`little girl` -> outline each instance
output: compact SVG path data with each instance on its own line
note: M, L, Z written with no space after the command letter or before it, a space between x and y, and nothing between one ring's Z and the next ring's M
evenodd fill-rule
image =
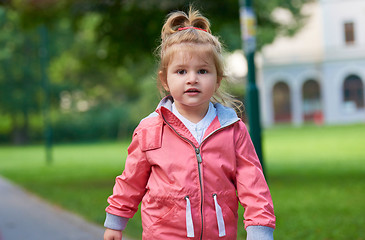
M141 211L143 231L142 239L149 240L210 239L237 239L238 202L245 208L244 222L249 240L266 240L273 239L273 231L275 227L275 219L272 200L257 156L245 125L233 109L227 106L235 103L219 87L224 78L222 50L219 40L211 34L209 21L198 12L190 9L188 15L183 12L176 12L169 15L162 29L160 50L160 65L158 75L159 83L168 94L160 103L155 112L142 120L134 132L129 148L124 173L117 177L112 196L108 198L109 205L106 209L107 215L105 223L106 230L104 236L104 240L120 240L128 219L133 217L141 201Z

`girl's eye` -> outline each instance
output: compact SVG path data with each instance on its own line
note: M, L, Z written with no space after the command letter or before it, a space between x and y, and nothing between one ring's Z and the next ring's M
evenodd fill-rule
M185 74L186 74L186 70L178 70L177 73L182 75Z
M197 72L200 74L204 74L208 73L208 71L204 69L202 69Z

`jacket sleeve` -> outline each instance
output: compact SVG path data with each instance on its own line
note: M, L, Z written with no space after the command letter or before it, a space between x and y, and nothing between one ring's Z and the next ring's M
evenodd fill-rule
M246 127L243 122L239 122L238 126L239 128L236 140L237 169L236 176L237 192L239 200L244 209L244 222L246 230L248 226L266 226L274 229L276 219L274 214L272 198L262 170L262 168L249 134Z
M106 208L106 212L110 214L126 218L132 218L138 209L138 206L142 199L146 191L146 185L149 178L150 172L150 165L146 158L145 152L142 151L140 145L139 140L138 133L139 132L135 131L130 145L128 148L128 156L125 164L125 168L122 174L116 178L116 181L113 189L113 193L108 199L109 206Z
M129 221L129 218L126 218L114 215L107 213L106 214L106 218L104 223L104 227L115 230L123 231L124 230L126 226L128 221Z

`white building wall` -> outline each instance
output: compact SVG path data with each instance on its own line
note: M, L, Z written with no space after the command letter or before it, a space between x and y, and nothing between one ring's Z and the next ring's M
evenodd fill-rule
M341 59L343 60L357 58L364 58L365 52L365 0L320 0L320 6L322 13L323 29L325 55L324 53L325 60L330 60ZM344 22L354 22L355 32L355 45L346 45L344 34Z
M288 66L265 68L263 71L263 80L264 86L260 92L260 97L262 101L261 109L262 109L263 122L265 126L270 126L274 124L273 95L273 88L276 83L281 82L286 83L289 87L290 91L292 120L294 125L301 125L303 122L303 110L302 108L303 104L302 89L303 85L307 80L311 79L315 80L319 82L320 88L322 88L321 75L320 69L318 65L311 63L307 63L309 64L293 65Z
M309 5L306 11L312 13L308 23L294 38L281 37L272 44L264 48L262 52L263 65L262 69L260 91L263 121L264 125L269 126L274 123L273 96L273 86L280 81L287 83L290 89L293 124L299 125L303 123L302 94L302 88L305 81L309 79L313 79L319 82L324 119L326 123L336 123L365 122L365 109L351 109L343 102L343 86L345 78L353 74L360 77L365 88L365 0L319 0L317 4ZM344 22L353 22L355 27L355 44L346 45L344 31Z
M326 81L324 86L326 90L324 99L325 105L325 116L328 123L348 123L361 121L365 121L365 109L358 109L350 108L346 106L343 100L343 88L344 80L350 75L356 75L360 77L364 87L365 85L365 59L363 60L356 60L343 62L341 61L335 61L329 62L324 64L323 69L323 77Z
M344 1L336 0L319 0L322 13L323 28L324 44L323 77L325 90L323 99L324 103L324 112L327 123L340 123L355 122L365 118L365 109L350 109L346 107L343 101L343 84L346 77L353 74L360 76L365 87L365 77L364 73L365 69L365 0L348 0ZM346 44L344 32L344 22L354 22L355 44Z

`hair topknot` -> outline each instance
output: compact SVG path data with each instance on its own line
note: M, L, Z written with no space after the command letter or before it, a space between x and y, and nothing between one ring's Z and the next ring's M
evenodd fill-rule
M190 7L188 14L182 11L173 12L167 16L167 19L162 29L161 34L161 40L164 41L172 34L173 34L178 31L179 28L190 27L194 27L202 29L208 32L209 33L211 33L210 27L210 23L208 19L201 15L199 11L194 9L193 7Z

